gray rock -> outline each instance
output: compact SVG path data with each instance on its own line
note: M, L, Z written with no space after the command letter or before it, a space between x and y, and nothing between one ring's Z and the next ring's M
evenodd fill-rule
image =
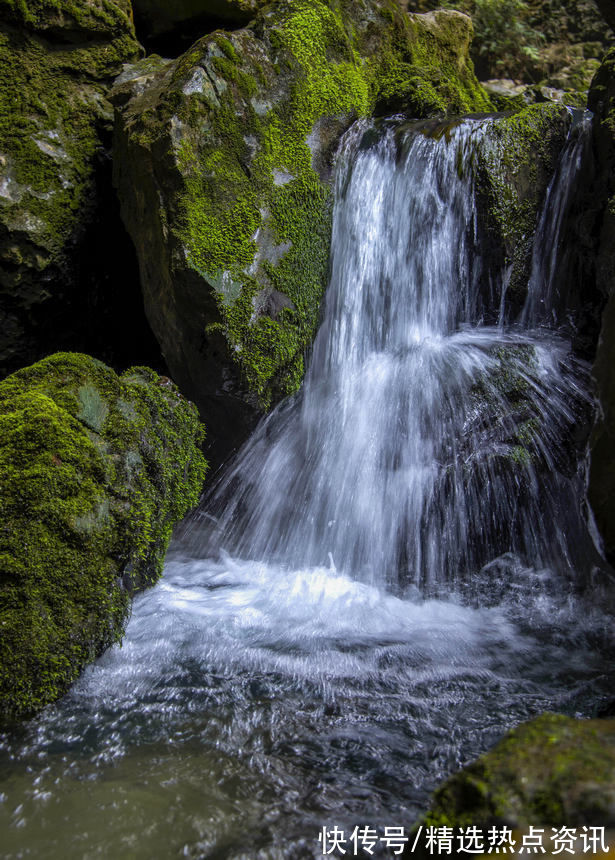
M392 0L366 0L342 6L308 0L293 3L282 0L264 8L249 28L230 33L216 32L200 40L177 61L139 64L119 80L112 97L117 110L115 178L122 205L122 215L138 251L146 310L174 378L207 417L210 434L221 456L241 441L252 421L282 397L297 390L303 375L303 358L318 325L320 302L326 285L331 223L331 159L341 134L357 117L402 106L418 116L490 109L467 61L471 30L469 18L456 12L437 12L424 16L406 16Z

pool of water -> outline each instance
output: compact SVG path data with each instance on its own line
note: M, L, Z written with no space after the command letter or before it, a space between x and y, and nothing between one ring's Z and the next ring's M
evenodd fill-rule
M491 746L507 729L546 709L584 716L596 713L612 696L614 643L610 618L587 604L550 573L525 569L511 556L480 572L469 594L437 595L425 601L412 592L395 596L337 573L334 567L295 571L235 559L197 560L184 556L177 545L161 584L137 598L123 647L113 648L89 669L66 697L33 720L0 736L0 823L2 858L67 856L106 857L310 858L322 855L317 835L324 824L350 830L356 825L409 827L427 806L429 793L442 778Z

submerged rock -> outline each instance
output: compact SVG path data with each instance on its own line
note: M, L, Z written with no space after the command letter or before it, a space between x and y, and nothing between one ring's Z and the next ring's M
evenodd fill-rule
M147 313L175 380L208 417L208 425L222 455L243 439L254 417L299 386L304 371L304 354L314 337L327 278L331 225L331 157L341 134L355 118L404 106L419 117L447 111L458 113L489 109L489 101L477 83L467 58L472 26L466 15L439 11L425 16L406 16L392 0L367 0L342 6L310 0L280 1L264 8L249 28L232 33L217 32L201 40L175 62L149 59L128 69L119 79L112 96L117 109L116 178L125 222L138 250Z
M18 0L1 0L0 13L0 377L44 354L46 346L62 343L62 335L80 324L71 313L70 302L82 287L77 272L79 247L87 227L97 218L96 173L103 149L102 138L112 119L112 108L106 100L107 88L124 63L139 56L128 0L41 0L29 3Z
M576 720L562 715L545 714L512 730L497 746L445 782L433 795L431 806L423 822L426 826L473 827L483 829L504 824L517 831L526 832L529 827L546 827L548 837L552 827L580 828L584 826L615 827L615 720Z
M182 398L173 383L146 368L132 368L119 377L103 364L85 355L60 353L15 373L0 383L0 629L0 715L28 714L59 697L87 663L121 637L129 611L131 594L158 580L173 526L198 501L206 466L198 447L203 434L194 406Z

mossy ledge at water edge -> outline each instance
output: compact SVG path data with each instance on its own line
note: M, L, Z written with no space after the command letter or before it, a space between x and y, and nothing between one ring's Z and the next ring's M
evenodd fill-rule
M228 449L242 439L255 416L298 388L303 376L305 355L317 328L321 300L326 285L331 228L331 158L342 133L357 118L402 107L417 116L490 110L490 103L475 78L468 56L472 22L458 12L408 16L391 0L344 2L320 0L281 0L265 7L248 28L231 33L218 31L202 39L175 62L149 58L125 70L111 95L116 107L115 172L125 222L138 250L147 313L175 380L207 417L209 430Z
M473 827L484 828L505 824L524 833L530 826L565 827L580 827L587 825L615 828L615 719L578 720L556 714L547 713L519 726L508 734L490 751L450 778L434 793L430 809L422 822L425 826Z
M198 446L204 433L194 406L183 398L172 383L147 368L132 368L120 376L96 360L81 354L59 353L8 377L0 385L0 716L24 716L57 699L85 666L121 637L130 607L130 595L158 580L173 526L197 503L207 466Z

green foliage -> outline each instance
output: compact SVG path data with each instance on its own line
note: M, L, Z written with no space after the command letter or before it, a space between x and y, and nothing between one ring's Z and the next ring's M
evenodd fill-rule
M480 78L507 77L538 81L543 75L544 69L540 51L546 41L544 35L533 27L529 21L530 9L529 4L523 0L443 0L432 5L456 9L472 16L475 33L473 47L473 54Z
M0 383L0 684L0 715L29 714L60 696L88 662L121 637L129 609L129 595L159 578L172 527L198 501L206 466L198 447L203 433L194 407L180 396L173 384L146 368L133 368L120 377L98 361L79 354L58 354L17 372Z
M540 49L544 42L544 36L527 22L528 6L524 0L475 0L474 19L476 46L478 55L488 68L498 76L529 78L539 80L541 66Z

